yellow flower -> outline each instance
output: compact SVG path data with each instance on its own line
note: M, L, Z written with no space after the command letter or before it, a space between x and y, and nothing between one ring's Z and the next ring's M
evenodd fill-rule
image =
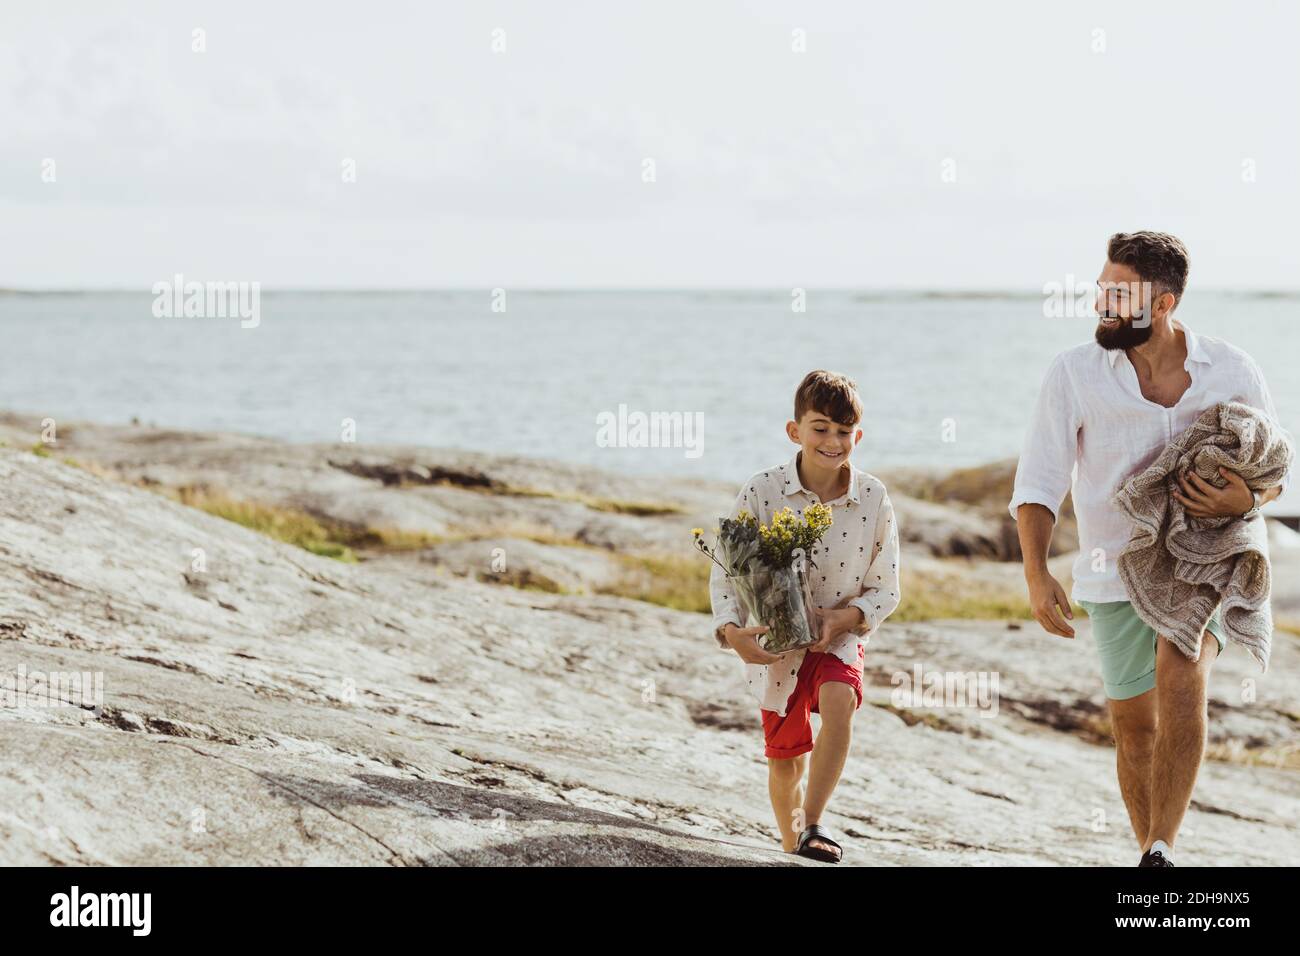
M698 537L702 536L704 532L702 528L691 528L691 532L694 537Z
M806 526L815 531L824 531L832 525L832 510L829 506L819 503L809 506L804 513L804 522Z

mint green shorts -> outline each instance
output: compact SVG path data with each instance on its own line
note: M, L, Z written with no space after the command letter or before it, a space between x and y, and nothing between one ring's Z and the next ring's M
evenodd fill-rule
M1119 700L1132 698L1155 688L1156 649L1157 633L1139 617L1129 601L1095 603L1081 600L1079 604L1088 613L1093 637L1099 652L1103 682L1107 698ZM1221 606L1215 609L1206 628L1216 637L1220 654L1225 649L1227 640L1220 617Z

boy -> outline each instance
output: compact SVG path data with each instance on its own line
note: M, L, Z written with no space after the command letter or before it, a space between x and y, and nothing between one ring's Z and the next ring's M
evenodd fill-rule
M720 647L733 649L744 662L749 689L759 699L769 768L769 792L785 851L829 862L839 862L843 850L819 821L842 770L849 749L852 717L861 704L864 643L899 603L899 540L892 506L882 481L852 465L850 455L864 433L859 427L863 410L854 382L842 375L817 369L804 377L795 394L794 419L786 424L786 434L800 449L788 463L755 474L736 497L732 518L744 509L765 525L786 506L801 517L805 506L820 502L832 507L833 524L809 556L808 572L820 627L817 644L775 656L757 644L766 626L745 627L745 612L726 576L715 563L711 578L714 635ZM821 728L814 746L810 713L821 713Z

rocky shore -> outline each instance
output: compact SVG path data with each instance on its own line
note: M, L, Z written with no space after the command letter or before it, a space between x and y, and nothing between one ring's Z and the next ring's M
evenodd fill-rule
M727 484L631 478L553 463L451 450L361 445L293 445L247 436L61 422L54 443L42 443L40 416L0 413L0 696L0 851L0 864L682 864L815 865L780 853L767 800L761 729L732 655L709 640L688 528L712 525L735 493ZM847 864L974 864L1133 865L1136 852L1113 774L1114 754L1085 618L1074 642L1052 638L1016 613L1024 592L1004 504L1012 467L1005 463L945 476L883 473L899 514L911 601L868 647L866 702L856 718L853 751L825 822L846 835ZM1279 630L1268 674L1232 648L1212 677L1210 752L1180 844L1180 863L1290 865L1300 856L1299 638ZM995 675L997 709L900 704L896 684L930 672ZM1300 621L1300 550L1290 529L1275 526L1275 616ZM1053 566L1066 573L1075 541L1065 520ZM96 675L101 697L69 694L71 675Z

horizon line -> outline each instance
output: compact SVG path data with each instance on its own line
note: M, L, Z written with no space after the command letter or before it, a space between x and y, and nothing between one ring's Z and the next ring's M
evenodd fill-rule
M482 293L501 288L509 292L543 294L617 294L621 293L789 295L795 287L809 292L821 292L878 295L897 295L958 297L1037 297L1046 294L1040 289L1014 287L849 286L839 285L817 286L588 286L514 286L498 284L493 285L421 286L295 286L263 287L258 290L271 294L351 294L358 295ZM152 295L152 288L119 286L16 287L0 286L0 295L38 296L116 294ZM1206 288L1192 291L1214 294L1285 298L1300 297L1299 287ZM201 282L229 283L255 280L193 280Z

